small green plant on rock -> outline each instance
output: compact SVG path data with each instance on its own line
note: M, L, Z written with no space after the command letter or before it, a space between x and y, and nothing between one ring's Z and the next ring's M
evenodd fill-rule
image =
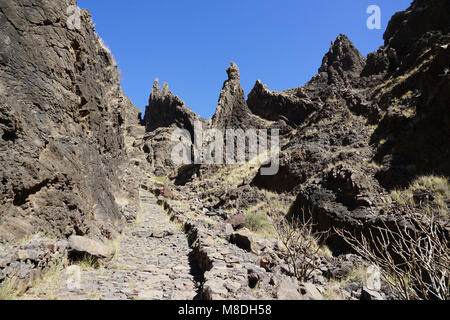
M58 281L64 269L67 265L67 259L64 258L54 262L55 263L48 267L41 273L41 275L28 283L17 280L17 278L8 279L0 284L0 300L15 300L33 298L40 298L44 297L48 300L54 300L57 298L56 289Z
M16 300L19 296L25 292L25 286L21 284L15 278L9 279L9 278L5 280L0 284L0 300Z
M414 207L420 205L425 213L429 215L434 212L442 216L448 217L448 204L450 197L450 185L447 178L433 175L426 176L422 176L418 178L409 185L409 187L403 190L393 190L390 195L391 200L398 205L403 207L412 206ZM424 203L420 203L421 200L415 201L415 194L421 194L430 195L431 199Z
M101 267L101 263L97 258L92 256L88 254L85 254L80 260L76 262L76 266L77 264L81 269L86 270L93 270L100 269Z
M273 226L269 218L265 212L259 211L247 211L245 219L244 226L252 231L262 234L272 234L273 232Z
M152 177L151 179L153 183L161 184L165 185L170 184L170 180L166 177L160 177L154 176L156 177Z

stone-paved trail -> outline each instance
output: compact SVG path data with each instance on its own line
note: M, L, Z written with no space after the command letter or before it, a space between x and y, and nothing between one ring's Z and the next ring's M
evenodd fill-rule
M102 269L81 270L81 284L78 289L69 290L65 280L66 275L62 274L57 281L53 280L52 288L32 288L25 298L82 299L90 299L113 300L121 299L168 300L188 300L195 299L200 282L199 275L201 274L191 262L190 249L187 238L181 227L170 222L167 213L156 202L156 197L141 189L141 198L142 214L137 224L126 227L121 238L118 252L111 262Z

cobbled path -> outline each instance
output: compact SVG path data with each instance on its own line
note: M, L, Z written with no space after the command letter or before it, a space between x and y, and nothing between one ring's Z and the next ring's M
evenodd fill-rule
M170 222L167 213L156 202L156 198L151 193L141 190L141 198L142 214L137 223L126 227L120 241L118 253L106 267L98 269L82 269L79 288L67 286L67 274L63 271L58 279L48 280L30 290L25 297L31 299L76 299L126 300L130 299L157 300L191 300L197 298L201 279L199 279L200 273L196 267L191 261L191 250L186 236L181 227Z

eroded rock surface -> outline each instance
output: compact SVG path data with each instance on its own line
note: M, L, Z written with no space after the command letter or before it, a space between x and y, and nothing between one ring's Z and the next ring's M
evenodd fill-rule
M246 103L244 90L242 88L240 82L240 72L238 66L234 63L232 61L230 66L227 70L228 80L224 83L222 91L221 91L217 108L212 120L212 127L217 129L238 128L245 128L249 127L250 117L250 111Z
M444 137L448 136L448 105L449 79L446 71L449 61L449 40L448 5L445 1L414 1L409 9L394 16L389 25L385 35L385 45L364 59L346 36L341 35L333 42L329 52L325 56L318 75L303 87L289 91L302 92L312 100L312 112L287 135L288 142L283 146L280 158L280 170L276 176L256 175L252 182L254 186L277 192L287 192L298 195L293 207L294 211L307 210L317 221L322 231L334 227L343 228L353 232L367 232L374 226L390 223L405 210L404 206L392 200L391 193L395 190L407 190L418 178L434 174L448 177L449 173L447 160L450 147ZM251 101L261 101L262 116L272 118L278 112L282 115L281 98L276 99L258 84L251 97ZM329 242L336 252L348 250L343 242L333 236ZM420 205L418 201L414 210L421 211ZM448 213L448 204L441 206ZM443 202L448 203L448 193ZM279 93L280 98L287 93ZM257 110L256 104L251 110Z
M119 75L114 58L96 34L88 11L81 11L81 27L77 30L69 30L67 10L69 5L76 5L75 1L58 0L54 1L1 1L0 6L0 137L0 181L0 240L4 242L17 241L28 235L40 232L62 238L72 235L87 235L100 240L117 236L122 215L121 207L116 200L122 193L120 166L128 161L124 143L124 125L127 109L134 108L120 88Z
M144 121L147 131L152 131L161 127L170 127L174 125L179 128L187 129L193 136L194 128L194 123L198 118L185 104L182 100L173 94L169 89L168 83L164 83L162 90L159 86L159 80L156 78L149 100L149 104L146 108L146 111Z

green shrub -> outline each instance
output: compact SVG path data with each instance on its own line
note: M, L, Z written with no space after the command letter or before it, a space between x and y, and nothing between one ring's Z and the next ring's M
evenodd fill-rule
M249 211L246 215L244 225L247 228L255 232L256 232L263 234L268 234L272 233L273 230L273 226L267 214L261 211Z
M434 207L438 209L440 215L448 216L448 209L447 204L450 198L450 189L449 180L446 178L433 175L429 175L427 176L422 176L413 181L407 189L403 190L395 190L391 192L391 197L392 201L401 206L406 206L410 205L415 206L420 204L414 202L414 194L421 191L433 195L432 207ZM429 211L433 209L427 205L425 204L424 211L427 213L432 213Z

